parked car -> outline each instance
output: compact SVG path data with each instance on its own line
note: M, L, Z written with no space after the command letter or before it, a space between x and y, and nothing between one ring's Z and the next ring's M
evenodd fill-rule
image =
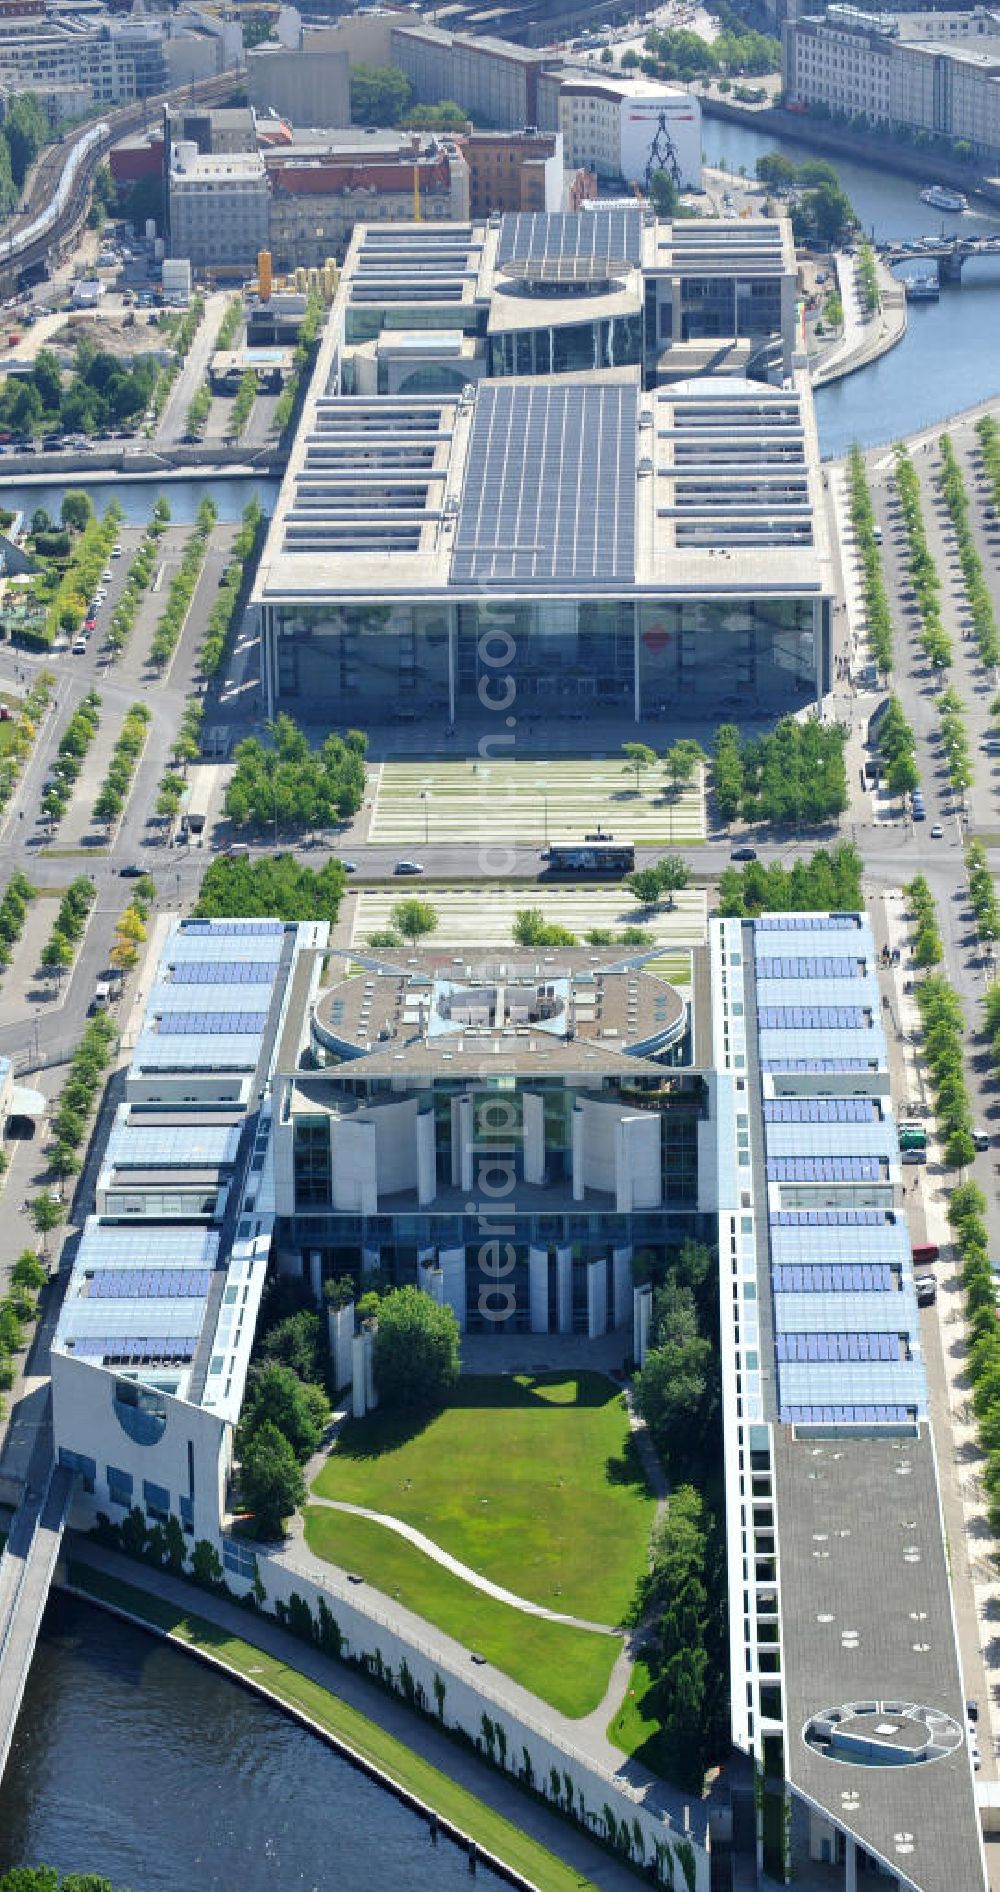
M935 1305L937 1296L937 1282L932 1276L917 1277L915 1285L917 1305L923 1307Z
M72 654L77 655L85 654L87 649L87 642L86 638L82 636L78 636L73 642L72 647Z
M932 1265L937 1262L940 1257L940 1249L938 1244L914 1244L911 1252L914 1267L922 1265Z

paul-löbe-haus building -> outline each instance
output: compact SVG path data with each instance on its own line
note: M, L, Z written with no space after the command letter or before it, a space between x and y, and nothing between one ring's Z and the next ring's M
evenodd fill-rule
M393 716L482 727L516 694L520 712L642 722L686 706L694 715L799 709L828 688L831 584L810 389L793 356L794 258L784 224L659 224L636 208L502 218L485 227L358 229L321 347L253 593L261 628L265 706L303 719L377 726Z

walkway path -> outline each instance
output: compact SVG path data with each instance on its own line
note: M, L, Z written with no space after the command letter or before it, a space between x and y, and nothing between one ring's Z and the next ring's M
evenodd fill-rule
M482 1575L450 1554L432 1539L411 1525L391 1515L348 1502L319 1497L312 1492L308 1502L371 1520L402 1537L451 1573L492 1598L527 1614L603 1635L619 1635L619 1631L614 1627L558 1612L525 1599Z

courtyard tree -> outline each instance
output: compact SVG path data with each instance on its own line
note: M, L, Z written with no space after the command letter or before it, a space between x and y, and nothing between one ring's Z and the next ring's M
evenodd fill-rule
M268 1540L282 1537L285 1519L302 1503L305 1496L305 1483L299 1463L291 1444L272 1421L266 1419L247 1437L240 1464L239 1486L244 1505L253 1515L254 1534L261 1539Z
M31 1220L36 1231L43 1239L43 1252L47 1252L47 1239L49 1234L57 1228L64 1218L66 1210L62 1201L52 1191L42 1191L32 1199L30 1207Z
M298 1460L304 1462L318 1449L323 1430L315 1419L312 1404L302 1380L289 1368L277 1362L271 1361L253 1369L249 1379L247 1395L241 1420L239 1449L241 1453L248 1447L253 1436L265 1422L275 1425L291 1446Z
M459 1327L452 1308L438 1303L416 1286L404 1286L385 1295L379 1303L377 1332L375 1339L375 1378L380 1399L386 1407L428 1409L444 1404L456 1384L459 1370Z
M82 532L94 517L94 509L88 493L81 489L71 489L66 492L60 510L60 518L63 525L77 532Z
M438 916L435 910L428 902L415 898L409 898L395 903L390 915L392 926L401 936L412 944L419 938L429 935L437 929Z
M657 761L656 752L649 745L639 742L627 742L622 745L622 752L626 759L625 767L623 773L634 774L636 782L636 793L640 791L642 775L654 767Z

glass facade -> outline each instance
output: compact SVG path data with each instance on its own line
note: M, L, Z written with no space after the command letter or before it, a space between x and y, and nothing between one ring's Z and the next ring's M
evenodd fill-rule
M594 703L642 715L664 714L694 701L712 713L738 707L778 714L801 707L815 692L818 672L824 689L829 685L829 629L825 602L818 608L820 648L817 652L813 600L763 597L681 603L654 600L484 601L465 603L278 606L271 610L276 709L369 726L395 720L415 720L422 711L467 716L496 703L498 691L514 689L523 707ZM497 636L507 643L510 660L497 668Z
M329 1205L331 1198L332 1184L330 1126L329 1118L325 1115L297 1118L294 1127L293 1154L293 1172L296 1208Z
M637 312L626 316L590 320L494 334L490 344L490 373L495 377L557 373L579 373L601 368L641 364L643 359L643 318Z
M683 341L740 336L759 337L781 332L781 280L749 280L713 275L681 278L680 288L681 337Z

